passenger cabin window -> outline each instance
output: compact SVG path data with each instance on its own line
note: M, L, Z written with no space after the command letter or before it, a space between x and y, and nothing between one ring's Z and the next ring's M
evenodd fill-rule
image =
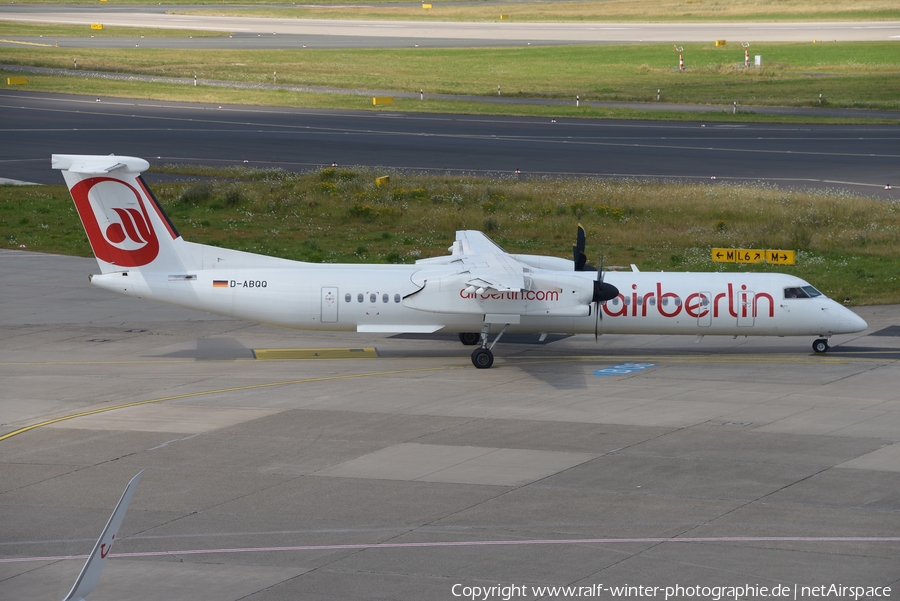
M351 303L351 295L350 293L346 293L345 296L345 302L349 303L350 301Z
M370 296L370 303L375 303L377 298L375 293L371 293Z
M389 301L389 296L386 292L384 295L383 293L382 302L384 303L388 303Z
M395 294L394 297L394 302L396 303L400 303L401 301L401 297L399 294Z
M361 303L364 301L364 295L361 293L359 293L357 297L358 302Z

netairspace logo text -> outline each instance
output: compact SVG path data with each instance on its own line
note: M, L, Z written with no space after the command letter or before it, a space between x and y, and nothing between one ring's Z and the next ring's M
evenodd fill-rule
M509 601L517 597L554 598L594 598L604 596L612 597L677 599L694 598L716 601L731 600L736 601L747 598L806 599L828 598L839 599L867 599L890 598L892 591L891 587L847 586L840 584L809 586L796 584L792 586L781 585L765 586L756 585L728 586L649 586L637 585L609 586L601 584L586 586L530 586L513 584L486 586L470 586L457 583L453 585L451 592L454 597L476 601Z

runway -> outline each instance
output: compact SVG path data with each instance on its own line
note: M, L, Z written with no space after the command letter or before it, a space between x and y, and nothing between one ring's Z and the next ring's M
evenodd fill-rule
M108 26L134 26L158 28L206 30L259 35L328 36L341 40L343 47L360 47L358 38L411 40L428 45L429 40L456 40L459 46L496 45L500 43L591 43L670 42L674 43L705 42L722 39L756 42L776 42L824 40L833 41L883 41L900 38L900 21L811 22L757 23L753 22L697 23L635 23L583 22L529 23L509 21L485 22L390 21L271 18L216 16L214 7L205 15L166 14L143 7L120 8L116 11L92 8L58 7L47 8L37 5L2 5L0 9L0 18L17 21L74 24L102 23ZM186 40L172 40L170 44L194 44Z
M86 275L97 270L94 260L2 250L4 290L0 305L0 401L0 598L63 598L82 562L61 557L86 555L129 477L146 469L94 599L455 599L463 586L523 585L530 588L517 598L563 598L536 587L574 585L611 597L611 586L797 586L831 584L896 587L899 581L900 423L899 307L858 307L871 326L865 333L836 337L826 356L813 356L807 338L741 339L617 336L556 338L545 344L520 339L498 345L495 369L476 372L467 348L450 338L289 332L115 295L89 286ZM378 358L254 361L252 348L376 347ZM645 369L621 375L595 375L607 368L639 361Z
M898 131L896 127L643 122L341 111L180 103L56 95L0 90L0 132L17 140L0 148L0 177L39 183L61 183L59 175L48 168L52 153L99 154L113 153L147 158L152 164L167 163L238 164L306 171L334 163L443 173L510 174L519 169L522 177L567 176L668 179L685 181L755 183L782 187L842 189L886 199L896 198L896 190L884 190L886 184L898 181Z

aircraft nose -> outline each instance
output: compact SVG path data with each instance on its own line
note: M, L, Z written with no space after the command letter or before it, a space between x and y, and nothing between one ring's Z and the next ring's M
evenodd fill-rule
M865 330L868 326L867 322L852 311L844 307L841 307L840 320L840 328L843 333L850 333L859 332Z

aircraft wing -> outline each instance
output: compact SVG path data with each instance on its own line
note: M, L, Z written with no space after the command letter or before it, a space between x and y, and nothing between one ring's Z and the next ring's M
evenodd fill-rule
M98 581L116 537L138 482L144 470L140 471L128 484L99 538L96 542L73 587L63 601L84 601L85 597L93 591Z
M507 253L481 232L473 230L464 230L456 232L456 240L450 250L455 263L461 263L469 276L465 283L477 289L490 289L499 292L518 292L526 289L525 274L525 266Z

